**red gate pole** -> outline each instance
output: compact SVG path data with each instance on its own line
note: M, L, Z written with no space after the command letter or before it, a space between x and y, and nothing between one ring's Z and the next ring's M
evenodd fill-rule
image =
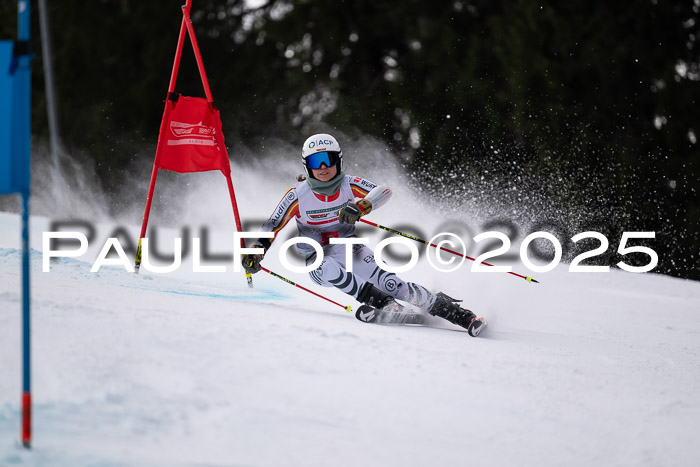
M150 181L146 204L144 215L143 217L141 230L139 238L137 251L135 261L135 273L138 274L140 268L142 252L142 241L145 236L150 213L151 205L158 173L158 168L155 162L154 163Z
M180 61L184 44L185 34L187 29L186 25L189 20L189 9L191 5L191 0L187 0L186 5L182 7L187 9L187 16L183 16L183 20L181 25L181 29L179 35L178 43L176 51L175 59L172 71L171 76L169 88L169 93L174 93L176 81L179 69Z
M135 273L138 273L140 268L142 251L142 241L146 233L155 186L157 180L160 143L159 141L157 147L147 198L138 245L135 263ZM172 72L166 100L164 114L167 113L170 102L170 97L174 91L180 63L181 56L183 48L185 36L187 29L186 25L189 15L183 17ZM189 8L192 0L187 0L187 10L189 13ZM161 125L166 121L163 118Z
M230 173L226 177L230 196L232 204L236 226L238 232L242 232L242 228L238 209L234 190ZM251 273L245 272L247 283L250 288L253 288L253 284L252 277ZM246 248L245 241L241 237L240 242L242 248ZM237 261L237 258L232 258L236 261Z
M191 0L188 0L186 4L182 7L183 11L183 24L186 25L191 44L194 52L196 61L202 82L204 89L206 98L210 105L213 106L213 99L200 51L190 16Z
M191 0L190 0L182 7L183 11L183 25L186 25L188 34L192 45L207 101L212 111L214 110L213 105L213 99L200 51L190 16ZM233 187L230 171L226 175L229 193L231 200L237 230L242 233L242 228L234 190ZM245 273L248 286L253 287L252 275L247 272ZM242 248L245 248L245 241L241 237L240 242Z

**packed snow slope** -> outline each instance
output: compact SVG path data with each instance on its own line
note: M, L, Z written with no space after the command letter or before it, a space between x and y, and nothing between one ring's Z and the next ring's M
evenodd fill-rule
M435 273L425 261L401 276L465 300L464 305L489 319L488 332L476 339L448 323L439 327L382 326L360 323L352 315L262 272L254 277L254 290L226 261L227 273L193 273L191 255L176 274L132 273L110 266L92 274L89 270L106 237L120 224L137 237L139 208L120 221L92 216L98 233L84 257L52 261L51 272L42 272L42 234L53 220L46 216L32 217L32 272L34 447L30 452L19 447L21 377L19 216L0 212L0 465L123 465L370 466L478 465L483 466L700 465L700 395L700 284L653 274L609 273L571 273L564 263L550 273L532 274L542 282L535 285L509 275L471 272L468 262L453 273ZM172 226L210 224L212 251L230 251L232 223L225 187L220 174L199 174L202 188L169 199L180 207L169 220L159 216L169 206L163 198L156 199L153 222ZM289 184L273 176L258 185L234 175L243 219L267 217ZM399 187L390 205L369 215L372 221L395 226L412 213L427 234L437 233L445 214L422 205ZM314 287L305 275L283 271L274 248L262 264L304 285ZM320 289L334 300L357 307L357 303L332 289ZM159 231L165 246L182 233L175 227ZM385 235L367 230L371 246ZM170 195L176 192L167 179L161 190ZM527 272L519 262L511 262L515 271Z

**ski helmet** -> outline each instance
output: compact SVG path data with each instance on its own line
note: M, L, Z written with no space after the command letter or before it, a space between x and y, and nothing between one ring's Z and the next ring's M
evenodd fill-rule
M342 151L336 139L332 136L328 134L315 134L306 140L302 148L302 163L306 173L309 178L315 178L311 169L319 169L323 163L328 167L337 166L338 174L342 169Z

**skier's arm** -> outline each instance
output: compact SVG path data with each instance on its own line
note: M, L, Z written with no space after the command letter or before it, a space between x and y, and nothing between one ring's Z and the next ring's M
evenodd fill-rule
M379 185L370 191L362 200L367 201L370 203L372 209L376 209L387 203L393 194L391 190L388 186L384 185Z
M269 218L263 225L261 230L265 232L272 232L276 235L273 239L266 238L262 238L257 241L267 251L276 236L288 223L293 218L299 216L298 199L296 188L292 187L286 192Z
M269 219L263 225L261 230L265 232L272 232L276 235L274 238L259 238L251 247L263 248L265 252L269 249L276 236L279 231L286 226L291 219L299 216L298 199L295 187L287 191ZM261 270L260 262L265 255L247 254L242 256L242 264L248 273L255 273Z
M351 186L353 193L356 197L362 198L355 203L351 203L339 211L339 222L353 224L361 217L382 206L390 199L392 192L388 186L384 185L377 185L367 180L356 177L351 182Z

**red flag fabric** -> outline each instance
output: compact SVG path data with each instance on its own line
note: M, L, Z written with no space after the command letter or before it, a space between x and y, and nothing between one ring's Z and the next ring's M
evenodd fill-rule
M199 98L173 95L166 106L161 125L155 163L158 168L181 173L221 170L224 175L230 175L230 165L222 131L219 111L211 106L205 99Z

